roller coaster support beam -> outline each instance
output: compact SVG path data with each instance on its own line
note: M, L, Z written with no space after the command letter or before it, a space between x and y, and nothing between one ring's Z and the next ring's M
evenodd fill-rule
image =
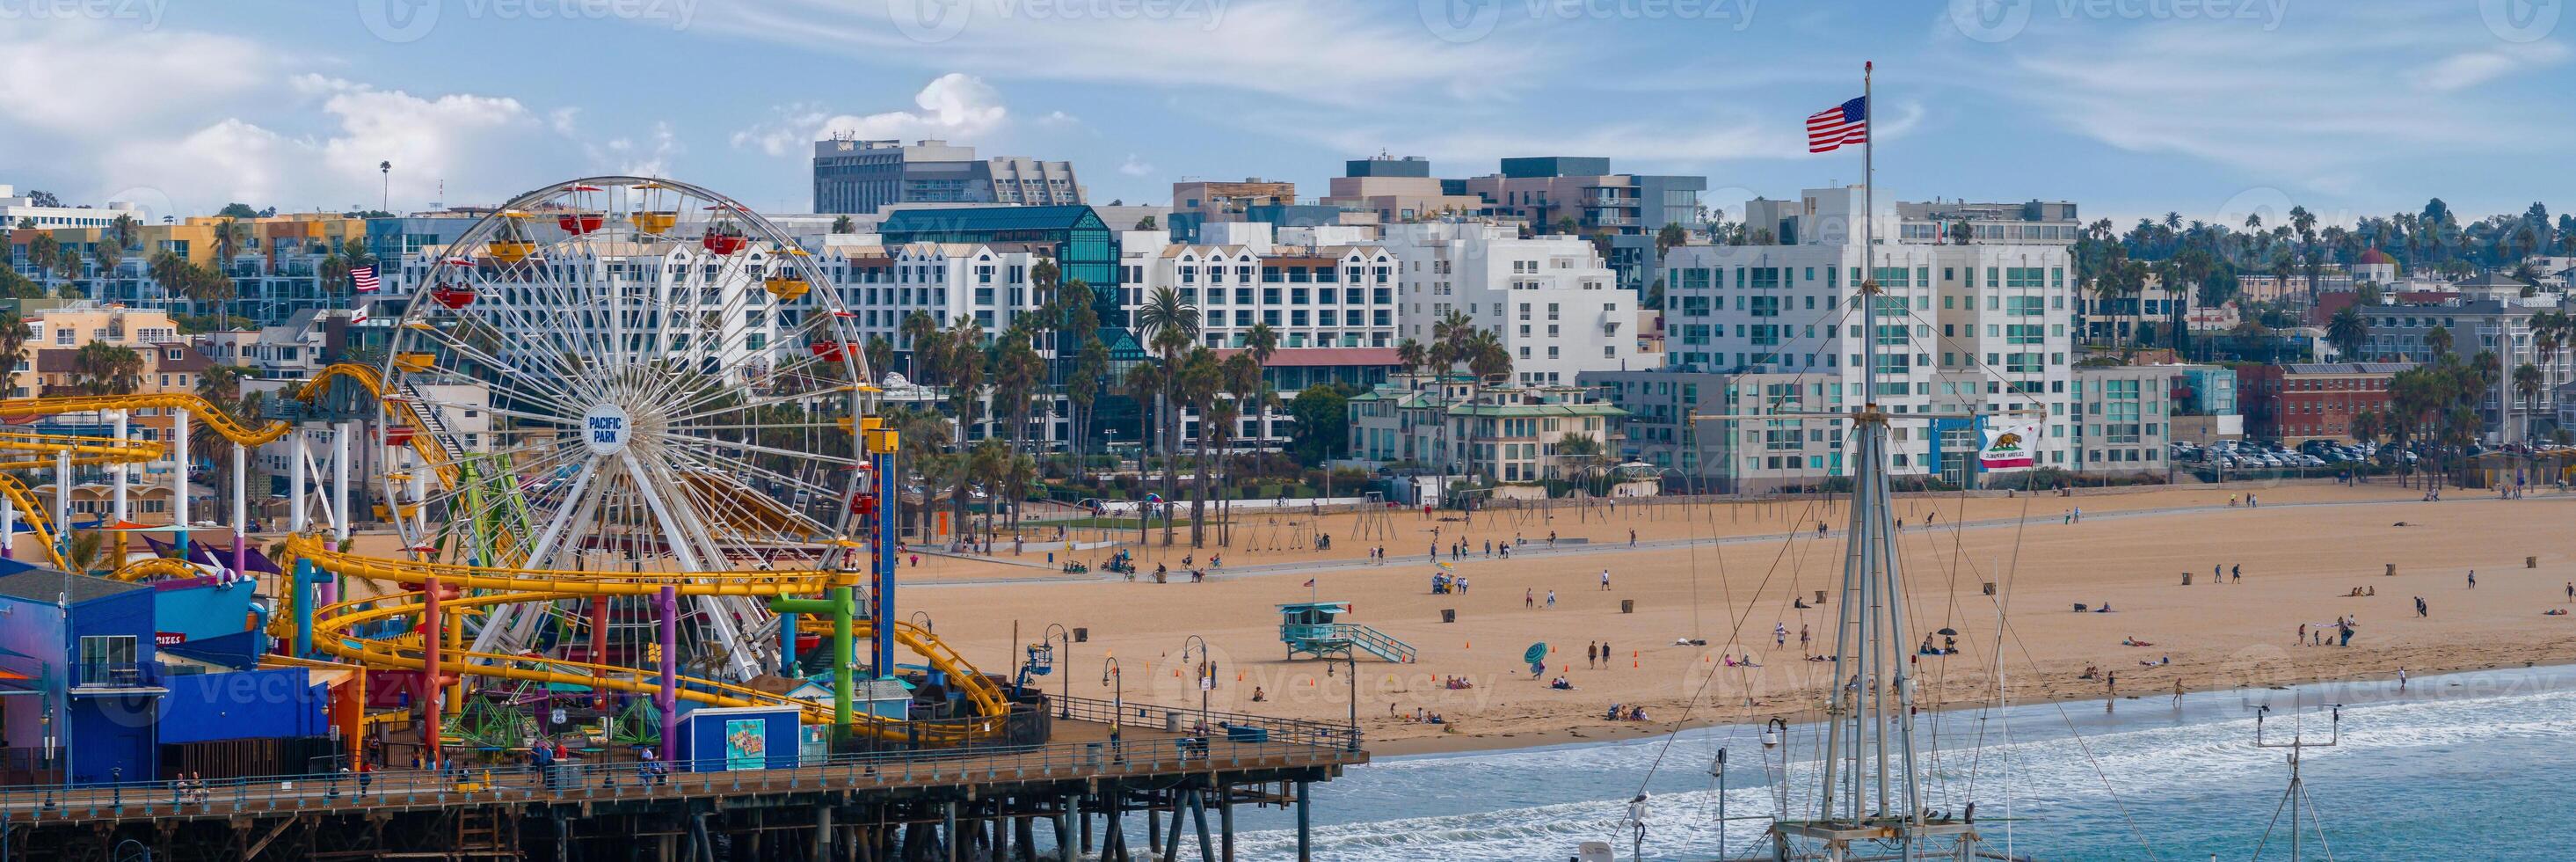
M250 577L246 565L246 549L249 512L247 505L246 480L246 454L249 446L235 444L231 455L232 505L234 520L231 567L235 576L244 580Z
M0 559L14 559L14 543L18 513L15 504L4 497L0 497Z
M292 595L296 610L298 627L294 648L294 657L306 659L319 659L314 647L315 615L315 575L312 560L298 557L294 562Z
M874 638L873 667L878 678L892 678L895 674L895 581L900 556L897 552L896 513L900 499L897 473L896 432L890 429L871 429L867 443L873 462L878 485L877 523L872 544L874 582L872 589L874 606L871 611Z
M288 433L285 438L290 444L287 459L289 463L289 495L288 527L290 534L301 535L307 529L306 492L307 479L305 442L302 430L298 428Z
M791 612L779 612L778 631L780 655L778 672L784 675L793 675L797 668L797 657L795 645L798 629L798 614Z
M174 491L172 505L175 546L182 560L190 559L191 553L189 526L191 522L188 504L190 495L189 480L190 453L189 448L189 412L184 408L172 409L172 482Z
M654 695L661 723L661 760L667 764L676 758L677 647L678 595L676 585L666 585L661 588L656 604L659 629L659 654L660 690Z
M854 630L853 621L855 601L851 587L836 586L829 589L827 597L822 599L795 599L784 596L773 596L769 603L771 611L782 615L782 625L793 614L829 615L833 623L835 679L834 686L834 725L846 734L853 725L854 678ZM793 643L793 628L782 628L791 656Z
M121 462L110 467L113 483L113 518L120 522L130 520L129 491L130 465ZM113 437L120 445L129 439L130 427L129 411L113 411Z
M336 424L333 442L333 472L332 505L334 516L334 543L329 549L338 550L347 545L350 532L349 489L350 475L352 424L344 421Z
M421 701L424 721L420 731L429 754L428 763L440 764L440 748L443 729L445 688L441 673L441 652L444 622L441 617L442 585L434 575L424 585L421 635L422 639L423 667L416 690Z
M52 523L56 525L53 531L54 555L57 560L67 560L70 556L70 506L69 491L73 479L71 451L67 448L58 452L54 473L55 497Z
M589 662L601 665L606 665L608 611L607 604L608 596L592 596L588 602L590 638ZM611 708L611 700L607 693L606 672L604 668L594 671L594 677L598 682L594 687L594 708L605 712Z

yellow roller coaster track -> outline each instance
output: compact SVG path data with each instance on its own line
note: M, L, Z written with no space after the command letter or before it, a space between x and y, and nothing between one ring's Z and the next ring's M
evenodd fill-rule
M193 393L164 393L93 395L0 400L0 416L21 417L90 412L183 409L228 441L241 446L261 446L285 436L295 425L281 420L254 427L232 416L223 408ZM165 443L13 431L0 431L0 452L41 453L50 457L67 450L74 454L74 466L147 462L165 456ZM48 508L16 477L0 474L0 494L5 494L42 545L49 561L57 568L71 568L59 552ZM366 390L372 397L383 399L382 378L375 368L344 363L328 366L296 391L295 399L310 402L325 391L333 380L346 380ZM413 429L412 446L446 483L453 484L456 467L428 436L414 407L401 401L398 410L388 404L389 413ZM51 459L0 461L0 470L46 469L57 465Z
M324 549L318 538L299 536L288 539L283 562L306 559L325 572L380 582L424 586L434 577L442 586L487 592L441 604L464 608L589 596L657 597L665 585L684 596L813 595L844 581L851 573L818 570L703 573L604 574L597 572L519 569L375 558ZM416 593L346 602L317 609L316 647L369 665L418 670L423 664L420 645L350 639L344 632L361 623L419 612ZM1008 703L999 687L972 667L961 654L925 630L897 620L894 638L951 679L982 717L1007 715ZM553 683L592 684L596 677L518 667L532 664L635 675L638 669L543 658L442 650L442 666L456 673ZM830 721L830 705L776 696L717 680L683 679L683 698L723 706L792 704L804 709L809 720ZM657 691L654 683L610 678L609 687L632 691ZM864 639L874 634L869 622L854 623L854 637ZM890 724L876 729L891 735L903 732Z
M597 573L472 566L370 557L325 549L316 536L290 536L280 564L306 560L325 572L383 583L425 585L435 577L444 586L485 592L442 603L442 608L475 614L491 606L592 596L656 596L666 584L685 596L813 595L849 582L855 573L825 570L604 575ZM366 668L419 671L427 664L417 637L373 641L348 634L360 624L422 613L420 594L406 592L316 608L316 648ZM19 416L183 408L233 444L255 447L282 438L294 425L283 420L253 427L193 393L164 393L0 400L0 415ZM441 672L543 683L593 686L647 695L660 690L651 670L549 658L441 650ZM0 431L0 452L40 454L46 459L0 461L0 470L46 469L68 451L75 466L148 462L166 453L162 443ZM460 467L438 446L409 400L386 400L382 378L374 368L340 363L327 368L297 391L296 399L311 402L335 379L346 379L386 405L389 417L413 429L410 445L447 488L456 486ZM1009 712L1003 692L952 648L925 630L895 621L894 638L951 679L982 718L997 719ZM679 678L677 697L714 706L796 706L807 723L831 723L831 705L790 698L719 680ZM0 491L15 505L55 566L65 568L45 506L15 477L0 472ZM916 733L896 721L860 715L859 733L951 744L999 730L995 722ZM196 567L180 559L156 558L121 566L110 576L123 580L193 575ZM292 627L294 596L280 596L274 624ZM869 621L854 624L854 638L873 636Z

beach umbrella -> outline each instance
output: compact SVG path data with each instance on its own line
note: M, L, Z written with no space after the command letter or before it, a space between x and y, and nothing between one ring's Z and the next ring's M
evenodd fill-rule
M1524 662L1534 665L1540 664L1545 658L1548 652L1548 646L1543 642L1535 643L1526 650L1524 656Z
M1944 636L1955 636L1959 633L1955 629L1948 627L1943 627L1935 633Z

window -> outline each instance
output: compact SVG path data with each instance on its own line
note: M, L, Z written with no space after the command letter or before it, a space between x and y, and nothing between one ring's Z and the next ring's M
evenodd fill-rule
M79 684L85 686L126 686L140 684L141 676L137 654L137 637L130 635L81 636L79 644Z

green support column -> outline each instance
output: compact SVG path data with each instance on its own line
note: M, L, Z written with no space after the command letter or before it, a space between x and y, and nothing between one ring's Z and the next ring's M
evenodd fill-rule
M835 673L834 693L835 725L845 734L853 727L854 675L852 665L855 655L853 614L854 600L851 587L839 586L830 589L825 599L793 599L782 596L772 597L769 604L772 611L781 614L826 614L833 620Z

